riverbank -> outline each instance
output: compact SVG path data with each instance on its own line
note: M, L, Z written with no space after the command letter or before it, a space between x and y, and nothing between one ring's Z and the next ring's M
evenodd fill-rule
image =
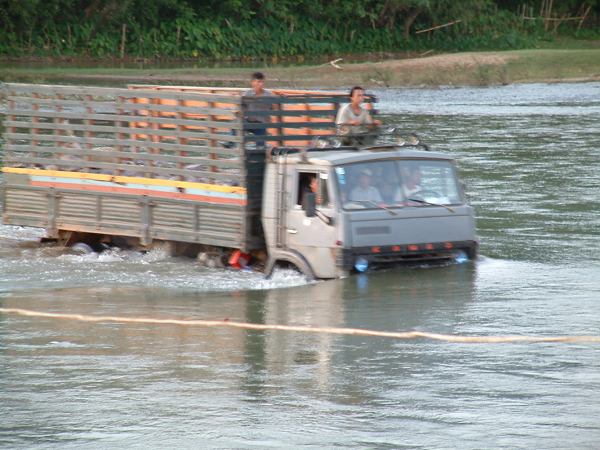
M252 70L262 70L267 74L270 87L310 87L339 88L359 84L369 87L481 86L518 83L541 82L600 81L600 47L583 49L540 49L494 52L471 52L435 55L425 55L415 58L346 64L340 61L317 65L229 68L156 68L150 69L53 67L51 60L46 66L34 68L0 66L0 81L11 82L98 84L122 85L129 83L169 84L178 85L213 85L234 86L245 85Z

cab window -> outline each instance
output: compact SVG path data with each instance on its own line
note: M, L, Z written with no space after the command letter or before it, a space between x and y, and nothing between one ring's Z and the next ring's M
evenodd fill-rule
M424 206L438 204L449 205L462 203L462 196L454 167L450 161L422 159L404 159L398 160L369 161L338 166L335 169L336 179L344 209L358 209L386 207Z

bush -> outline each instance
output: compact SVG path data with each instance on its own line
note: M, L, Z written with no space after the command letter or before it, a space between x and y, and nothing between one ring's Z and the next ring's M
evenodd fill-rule
M381 19L357 0L356 8L346 7L342 16L336 3L324 3L317 0L283 0L278 9L269 14L246 10L242 16L223 13L229 8L239 8L244 0L230 0L199 13L185 0L155 0L148 3L153 13L145 11L143 16L127 13L126 7L140 7L137 1L121 2L114 0L105 2L114 6L114 15L101 18L78 15L77 2L70 0L47 0L37 6L46 13L37 16L25 10L12 11L14 24L7 17L11 11L0 11L0 26L3 20L11 26L0 27L0 56L30 55L116 57L120 55L123 21L126 25L125 54L130 57L201 58L227 59L276 58L390 51L420 51L427 50L450 51L513 49L535 46L536 42L550 37L539 20L524 20L509 11L492 9L490 0L469 0L473 3L480 3L481 13L466 13L461 23L422 34L410 34L408 41L404 37L403 22L399 18L390 25L378 24ZM456 16L456 8L441 13L425 10L411 29L425 29ZM577 33L578 37L598 36L598 31L585 30ZM322 5L325 11L308 13L308 5ZM60 3L63 7L43 10L41 4L55 5ZM417 4L430 5L426 1Z

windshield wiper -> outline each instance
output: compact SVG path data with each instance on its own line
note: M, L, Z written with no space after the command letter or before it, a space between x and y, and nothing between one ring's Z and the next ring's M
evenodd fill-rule
M454 209L446 205L435 203L429 202L424 200L412 198L408 198L407 200L410 201L427 205L434 206L442 207L453 213L455 213Z
M398 215L398 213L385 206L376 203L376 202L368 200L352 200L352 202L357 203L368 203L375 206L375 207L386 210L388 212L392 215Z

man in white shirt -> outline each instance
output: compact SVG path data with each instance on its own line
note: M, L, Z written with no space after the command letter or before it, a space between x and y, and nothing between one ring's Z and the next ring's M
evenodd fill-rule
M401 171L403 183L399 188L396 194L395 199L397 201L405 201L411 199L414 195L419 193L422 189L420 184L421 180L421 173L418 167L414 167L407 168L403 167Z
M354 86L350 92L350 103L343 106L339 109L336 119L337 130L339 135L349 135L341 140L344 145L351 145L353 140L361 146L367 143L366 136L360 136L368 133L381 125L381 121L373 119L367 109L361 106L364 99L364 89L359 86Z
M370 202L378 204L383 202L382 198L377 188L371 185L371 179L372 173L370 169L365 168L361 170L359 178L359 184L350 193L349 200L357 202Z

